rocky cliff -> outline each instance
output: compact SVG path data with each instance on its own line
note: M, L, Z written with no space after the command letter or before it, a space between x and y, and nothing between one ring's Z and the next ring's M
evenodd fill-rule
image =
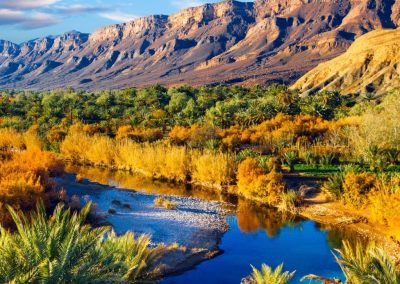
M315 0L258 0L246 3L228 0L223 2L186 9L176 14L168 16L152 16L140 18L128 23L101 28L90 35L72 32L56 37L47 37L18 45L0 40L0 88L24 88L47 89L68 86L91 89L118 88L148 85L158 83L169 85L188 84L198 85L212 83L237 83L246 84L276 82L291 83L320 63L331 59L345 52L355 39L372 30L384 28L395 28L400 25L399 12L400 0L339 0L335 1Z

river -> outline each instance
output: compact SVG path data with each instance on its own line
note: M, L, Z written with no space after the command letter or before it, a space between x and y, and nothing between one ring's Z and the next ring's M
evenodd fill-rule
M200 189L160 182L123 172L87 167L77 167L69 166L66 170L72 173L65 178L62 186L66 188L68 195L78 195L83 202L91 201L97 204L99 212L104 215L106 224L112 225L117 233L121 234L129 230L139 234L143 233L150 234L154 242L177 243L192 251L202 248L214 253L211 258L209 253L205 253L199 259L185 258L180 262L173 262L172 266L179 266L178 272L163 279L161 283L169 284L192 283L238 283L251 272L251 264L260 269L262 262L274 267L284 262L284 270L296 271L295 276L290 283L299 283L302 276L312 274L328 277L343 277L331 251L339 247L343 238L355 238L352 234L341 232L336 229L320 225L313 221L296 218L282 214L273 209L259 208L245 201ZM161 195L176 203L177 210L169 210L154 206L154 199ZM75 173L84 181L75 183ZM110 214L110 208L116 211Z

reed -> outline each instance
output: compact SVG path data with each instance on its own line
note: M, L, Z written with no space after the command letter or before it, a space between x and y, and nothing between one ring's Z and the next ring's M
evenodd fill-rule
M207 186L214 187L221 187L224 185L228 185L233 183L235 179L235 175L237 166L235 157L232 155L221 153L192 151L191 155L192 159L192 170L193 168L192 176L193 182L202 184Z
M69 134L61 145L61 153L63 157L74 162L93 165L97 165L140 173L146 176L158 179L163 179L180 183L187 182L191 180L196 183L206 185L212 187L219 187L230 184L234 181L236 166L235 160L233 156L217 152L204 152L197 150L190 150L182 146L176 146L159 143L137 143L127 139L121 141L117 141L107 137L96 135L92 136L82 133L75 132Z

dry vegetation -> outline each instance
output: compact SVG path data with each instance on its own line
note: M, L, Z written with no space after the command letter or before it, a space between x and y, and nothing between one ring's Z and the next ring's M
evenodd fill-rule
M10 219L8 212L4 209L5 205L11 205L13 208L26 210L34 208L39 200L43 200L46 205L51 205L51 203L62 199L62 195L57 189L51 177L61 174L63 171L63 163L52 153L42 151L39 140L33 133L20 134L14 131L2 129L0 136L1 151L0 170L0 208L3 208L0 212L0 221L7 223Z
M238 190L240 194L249 199L254 199L262 203L273 205L277 205L281 200L281 198L285 191L285 183L284 185L282 174L273 169L268 173L263 173L262 169L260 168L257 160L253 158L248 158L239 164L237 176L238 182Z
M154 205L158 207L163 207L169 210L177 209L176 208L177 204L174 202L169 200L162 197L157 197L154 202Z
M235 164L234 157L218 152L212 152L196 150L190 150L185 147L168 145L161 143L150 144L146 143L140 144L127 139L121 141L117 141L105 136L97 135L92 136L82 133L70 131L61 145L61 152L64 157L75 162L86 164L111 167L140 173L147 176L159 179L164 179L177 182L187 182L192 180L197 183L218 187L231 183L234 176L235 170Z

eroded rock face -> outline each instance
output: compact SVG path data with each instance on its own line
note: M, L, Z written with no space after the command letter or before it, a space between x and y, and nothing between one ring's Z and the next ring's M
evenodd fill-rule
M342 89L342 94L355 93L364 94L370 92L375 92L379 94L385 93L396 87L400 87L400 29L395 30L376 30L360 37L353 44L344 54L330 61L321 64L301 78L299 81L294 84L293 88L299 89L305 94L312 93L321 90L335 90Z
M198 85L209 83L241 83L245 84L275 82L290 83L320 63L342 54L356 38L372 30L382 28L394 28L399 26L400 0L341 0L337 1L315 0L258 0L246 3L229 0L214 4L209 4L187 9L170 16L152 16L140 18L124 24L114 25L102 28L90 35L72 32L56 37L48 37L17 45L4 41L0 41L0 84L5 88L32 88L47 89L69 86L92 89L115 88L148 85L158 83L169 85L186 84Z

